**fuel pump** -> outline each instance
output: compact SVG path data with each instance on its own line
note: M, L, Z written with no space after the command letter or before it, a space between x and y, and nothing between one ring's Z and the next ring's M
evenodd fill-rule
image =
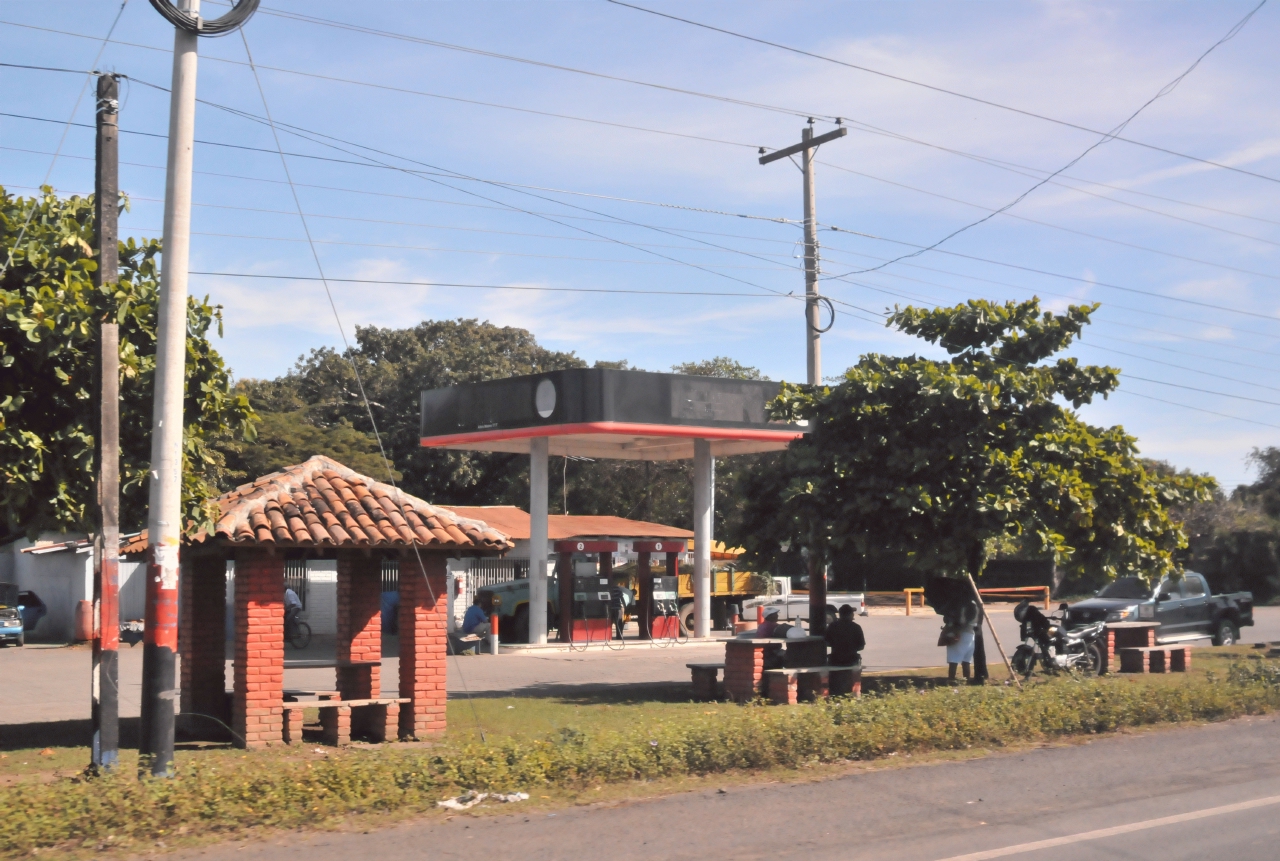
M583 641L609 641L612 635L610 615L611 585L608 577L597 576L573 577L573 598L571 607L572 621L572 642Z
M661 576L653 578L651 617L652 639L675 639L679 632L679 620L678 577Z

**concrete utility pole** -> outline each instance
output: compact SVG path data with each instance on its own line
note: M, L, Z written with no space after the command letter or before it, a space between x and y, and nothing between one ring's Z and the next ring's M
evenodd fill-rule
M805 308L806 332L807 381L811 386L821 383L820 336L821 332L819 303L825 301L818 292L818 246L816 234L816 212L814 162L818 145L846 136L848 130L843 127L814 138L811 118L808 126L802 130L802 139L799 143L760 157L759 163L763 165L797 154L801 156L803 183L806 301Z
M175 663L178 647L178 602L179 554L182 526L181 510L183 411L191 207L198 37L223 35L241 26L257 7L259 0L239 0L224 16L207 22L200 17L200 0L177 0L176 8L166 0L150 0L153 7L175 27L163 236L161 286L159 297L149 493L146 604L139 753L150 758L151 773L156 776L172 775L176 689Z
M118 324L103 322L100 327L100 420L97 444L99 477L98 486L100 525L95 556L94 603L94 633L92 671L92 768L97 771L111 770L118 764L118 656L119 634L118 583L119 520L119 365ZM95 226L98 267L94 280L98 287L116 282L118 273L118 80L112 75L100 75L97 85L97 128L95 184Z
M694 439L694 548L695 552L693 585L694 589L694 636L698 638L710 637L711 583L712 500L714 492L711 442L705 439Z
M818 245L816 233L816 194L814 162L817 149L821 144L847 136L847 129L842 126L833 131L814 137L812 127L814 119L810 118L808 127L803 129L801 142L760 157L759 163L764 165L796 154L800 154L803 185L806 301L805 305L807 381L813 387L822 382L820 336L824 330L820 324L820 303L826 303L830 310L830 302L820 295L818 288ZM810 608L809 621L811 635L825 632L827 595L827 567L818 548L811 547L808 562Z
M549 437L535 437L530 440L530 496L529 589L530 595L528 617L529 625L528 642L532 644L545 644L547 640L547 571L548 533Z

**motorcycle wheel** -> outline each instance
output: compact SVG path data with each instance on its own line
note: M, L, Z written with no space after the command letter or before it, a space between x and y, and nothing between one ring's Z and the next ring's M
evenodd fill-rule
M311 629L307 623L299 621L291 633L290 641L294 648L300 650L304 649L310 644L312 635Z
M1015 651L1011 661L1012 667L1015 673L1023 677L1023 679L1028 679L1034 670L1035 662L1035 652L1024 646L1019 646Z
M1081 671L1088 676L1097 676L1101 674L1103 662L1103 658L1099 646L1095 643L1091 643L1086 646L1084 659L1080 666Z

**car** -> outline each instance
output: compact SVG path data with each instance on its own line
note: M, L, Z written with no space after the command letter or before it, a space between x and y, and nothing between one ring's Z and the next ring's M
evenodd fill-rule
M19 589L16 585L8 583L0 583L0 645L15 644L22 647L25 642L25 628Z
M1239 641L1241 627L1253 625L1253 600L1251 592L1237 592L1212 595L1204 577L1196 572L1186 572L1179 578L1166 577L1153 590L1141 576L1121 577L1096 593L1095 597L1069 605L1066 623L1073 628L1101 621L1114 622L1156 621L1160 623L1156 640L1163 644L1210 637L1215 645L1233 645Z

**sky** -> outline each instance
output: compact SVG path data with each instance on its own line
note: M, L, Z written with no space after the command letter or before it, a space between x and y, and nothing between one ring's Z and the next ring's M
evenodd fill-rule
M190 291L223 306L226 333L216 344L238 377L277 377L313 348L340 347L360 326L407 327L425 319L473 318L529 329L543 346L655 371L724 354L780 380L805 380L801 173L789 160L759 166L757 150L796 143L809 116L821 135L840 117L849 135L818 150L816 175L822 287L837 313L822 341L822 373L836 377L866 353L937 355L930 346L885 328L882 315L895 305L1039 299L1052 311L1080 301L1102 303L1071 356L1124 371L1119 391L1080 412L1091 424L1124 424L1146 455L1216 477L1227 490L1250 480L1249 451L1280 443L1280 112L1276 99L1280 4L1271 3L1110 141L1103 137L1182 74L1257 3L1010 3L670 2L639 0L638 5L884 73L876 74L605 2L265 2L240 35L200 40ZM0 63L89 70L121 72L121 188L131 197L121 236L161 235L170 84L173 31L145 0L128 0L106 47L116 0L6 0L0 4ZM46 180L62 195L92 191L94 103L84 75L0 66L0 186L26 196ZM1003 207L1089 150L1079 161L1008 209L923 254L883 266ZM288 174L264 117L264 100L279 128ZM226 8L205 2L206 18Z

